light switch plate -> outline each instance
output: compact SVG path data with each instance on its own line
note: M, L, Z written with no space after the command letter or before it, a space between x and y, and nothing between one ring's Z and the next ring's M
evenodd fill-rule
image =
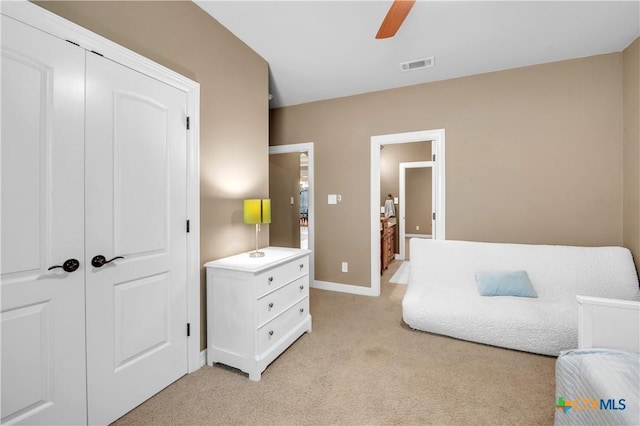
M335 194L329 194L328 197L328 204L337 204L337 195Z

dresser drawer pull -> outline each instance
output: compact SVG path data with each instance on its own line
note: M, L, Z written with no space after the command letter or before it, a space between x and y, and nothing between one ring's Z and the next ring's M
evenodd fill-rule
M299 266L301 270L304 268L304 264L300 264Z
M268 281L270 285L273 281L273 277L269 277L268 280Z
M274 332L272 331L274 330L271 330L268 332L269 336L272 336Z
M300 285L299 289L300 287L300 290L302 290L304 289L304 285Z
M268 304L269 311L272 307L273 309L274 304L272 302Z
M304 308L300 308L299 312L300 310L300 313L302 313L304 312Z

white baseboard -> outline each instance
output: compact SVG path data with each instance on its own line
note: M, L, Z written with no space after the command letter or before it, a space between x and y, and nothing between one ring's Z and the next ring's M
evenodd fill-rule
M379 294L375 294L372 288L370 287L359 286L330 282L314 280L312 288L320 289L353 294L359 295L372 296L379 296Z
M432 235L428 234L405 234L405 238L419 238L432 239Z

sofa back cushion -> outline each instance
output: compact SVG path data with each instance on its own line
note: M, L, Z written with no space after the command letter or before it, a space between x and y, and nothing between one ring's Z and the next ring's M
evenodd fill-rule
M625 299L630 300L638 290L638 277L631 254L628 249L620 247L589 247L496 243L432 240L413 238L410 243L410 280L426 280L430 286L457 286L463 291L477 292L475 276L479 270L519 270L526 271L540 299L570 298L574 300L576 295Z

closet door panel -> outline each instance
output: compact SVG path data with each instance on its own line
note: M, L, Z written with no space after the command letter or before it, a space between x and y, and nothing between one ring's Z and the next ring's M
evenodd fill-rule
M2 424L81 424L86 423L84 277L84 50L7 17L2 16L2 83L1 245L1 356L2 360L1 419ZM78 259L77 269L67 272L62 268L48 269L70 259Z
M137 94L118 91L114 93L114 207L114 252L140 255L167 251L167 208L169 192L168 183L168 148L169 136L167 127L169 110L167 106Z
M118 256L124 257L102 266L90 267L87 274L87 339L89 423L110 423L187 372L186 245L186 93L102 57L89 54L87 58L86 185L86 262L99 254L109 260Z

